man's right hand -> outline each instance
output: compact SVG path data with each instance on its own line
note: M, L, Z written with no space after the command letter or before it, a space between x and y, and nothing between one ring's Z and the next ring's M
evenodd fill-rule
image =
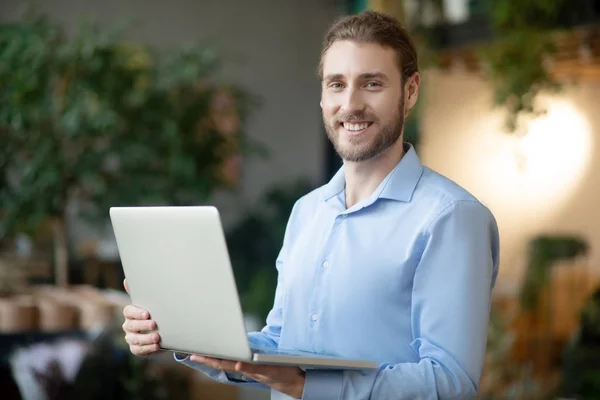
M130 350L134 355L141 356L146 356L150 354L158 352L160 349L159 345L160 337L158 333L152 331L156 329L156 323L150 317L148 311L128 304L123 311L125 321L122 327L125 333L125 341L129 344ZM125 290L129 293L129 289L125 278L124 283Z

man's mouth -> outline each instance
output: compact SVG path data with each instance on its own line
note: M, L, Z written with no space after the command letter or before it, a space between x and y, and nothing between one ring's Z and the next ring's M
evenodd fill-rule
M372 122L343 122L339 124L351 135L357 135L365 131L368 127L372 125Z

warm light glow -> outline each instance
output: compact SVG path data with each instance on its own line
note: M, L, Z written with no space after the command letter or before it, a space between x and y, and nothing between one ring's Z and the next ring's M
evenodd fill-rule
M584 235L592 242L599 237L600 229L593 222L595 201L600 194L595 173L599 144L595 135L600 119L594 100L588 87L565 84L559 96L546 96L538 98L538 105L547 109L547 114L529 123L522 131L528 133L521 137L502 131L506 115L501 108L492 107L494 94L489 82L468 72L450 72L431 70L426 73L424 98L426 103L422 110L423 137L419 147L424 164L452 179L472 193L492 211L499 225L501 272L502 280L512 282L518 288L522 282L522 275L528 259L527 251L531 239L537 235L558 233ZM598 260L591 261L600 254L596 249L590 252L591 265L599 265Z
M489 200L514 217L540 221L548 218L568 200L583 178L590 160L591 152L591 129L585 117L568 100L548 100L546 106L547 114L529 122L526 135L514 136L499 132L495 132L488 145L494 149L480 158L479 163L482 167L480 172L488 183L484 191Z
M555 198L568 196L579 183L588 163L590 155L590 128L583 116L570 103L562 102L551 106L549 114L545 117L534 120L530 124L527 135L520 139L520 150L525 159L522 176L523 182L532 194L545 194Z

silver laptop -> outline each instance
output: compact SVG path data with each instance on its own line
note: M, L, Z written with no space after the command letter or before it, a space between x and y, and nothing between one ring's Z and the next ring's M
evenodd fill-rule
M268 364L295 365L304 368L335 369L369 369L378 367L377 363L364 360L354 360L293 350L276 350L251 347L247 336L241 307L218 209L211 206L189 207L114 207L110 209L110 216L125 276L128 282L132 303L148 311L157 324L157 330L161 337L160 348L181 353L198 354L226 359Z

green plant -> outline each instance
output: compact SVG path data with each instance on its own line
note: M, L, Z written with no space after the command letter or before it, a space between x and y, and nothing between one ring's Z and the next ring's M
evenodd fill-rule
M9 296L21 292L25 286L26 279L23 267L13 260L6 258L0 256L0 297Z
M575 398L583 400L592 400L600 397L600 287L590 297L581 310L580 326L578 331L565 349L564 356L562 383L562 393L563 397Z
M558 18L560 12L566 4L566 0L488 0L492 24L495 35L491 43L486 43L481 52L482 61L488 66L487 72L493 86L495 104L507 110L505 125L507 131L513 133L519 130L520 116L537 116L545 111L535 106L537 95L545 91L552 92L560 89L559 83L549 72L547 62L556 53L555 38L552 34L559 28ZM488 7L479 5L478 10L484 10Z
M505 316L492 309L489 325L484 370L478 399L485 400L538 399L541 392L541 385L534 375L530 365L517 363L512 358L512 351L515 340L515 336L509 328L512 316Z
M121 39L121 29L103 30L87 24L71 39L59 27L43 16L35 15L21 21L0 26L0 184L0 239L16 231L34 231L45 220L52 221L55 244L56 279L61 286L67 283L67 261L65 219L67 204L74 198L90 204L86 215L105 221L109 206L149 204L187 205L205 201L217 187L229 187L231 183L224 166L245 149L243 122L255 100L241 88L229 83L218 83L216 75L222 64L214 47L203 45L189 45L168 53L155 54L149 48Z
M520 295L520 301L522 309L528 311L534 309L538 303L540 293L545 286L549 281L552 265L559 260L568 260L587 253L589 247L586 241L580 237L570 236L540 236L533 239L529 246L528 263L523 284Z

